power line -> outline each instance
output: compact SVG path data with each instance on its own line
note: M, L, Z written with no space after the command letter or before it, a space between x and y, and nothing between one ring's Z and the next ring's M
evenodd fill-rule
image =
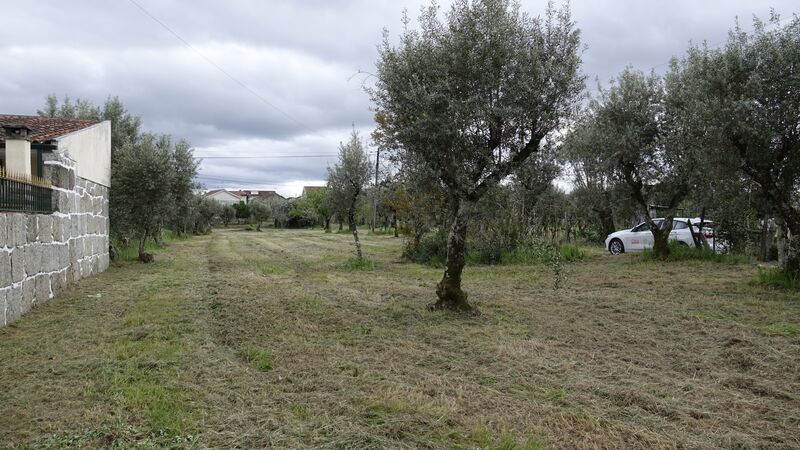
M269 180L251 180L235 178L210 176L206 175L199 174L194 178L200 178L215 181L226 182L243 183L260 185L277 186L289 186L297 184L295 183L283 183L273 182Z
M282 159L305 158L334 158L340 156L337 154L311 154L307 155L249 155L227 156L194 156L195 159ZM368 155L372 155L376 152L367 152Z
M233 81L239 85L251 94L289 119L313 133L317 132L310 127L296 119L268 100L256 91L240 80L231 74L211 59L201 52L195 47L147 10L135 0L128 0L147 16L166 30L185 45L195 52L207 62Z
M328 155L279 155L251 156L195 156L194 159L279 159L302 158L329 158L336 157L339 155L333 154Z

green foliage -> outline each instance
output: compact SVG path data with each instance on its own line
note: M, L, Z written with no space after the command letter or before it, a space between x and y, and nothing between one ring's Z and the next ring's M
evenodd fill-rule
M746 261L742 256L725 253L716 253L710 250L700 249L675 241L669 241L669 247L670 251L668 256L659 258L654 253L651 249L645 249L639 256L642 261L651 261L655 260L664 261L685 261L689 260L702 261L731 264L737 264Z
M562 259L567 262L574 262L583 261L587 253L580 247L576 245L570 244L563 244L559 246L559 252Z
M364 258L361 259L352 257L347 260L345 264L345 268L352 271L365 270L374 270L374 264L371 260Z
M228 226L232 220L236 217L237 211L233 206L229 205L223 205L220 209L220 218L224 226Z
M800 289L800 275L794 272L781 269L780 268L766 269L759 267L757 276L755 283L766 287L789 290L796 290Z
M112 172L111 197L126 224L125 228L131 231L136 236L146 236L158 229L164 218L168 216L172 205L172 169L169 142L165 136L144 134L138 143L127 142L117 153L114 169Z
M371 176L371 165L363 143L357 131L353 129L349 142L339 144L339 159L333 167L329 167L327 180L328 192L327 199L330 206L330 212L340 217L346 217L350 229L353 233L356 255L359 260L363 257L357 229L356 216L359 204L362 200L364 190L368 184Z
M239 356L246 362L251 364L260 371L270 371L273 367L273 355L267 350L257 346L249 346L239 350Z
M289 219L296 223L305 223L324 226L329 226L330 220L333 213L333 206L329 197L328 188L323 189L313 189L308 191L304 197L297 198L291 205L289 211Z
M534 154L545 154L554 132L564 127L577 110L586 78L580 73L580 36L567 6L559 10L549 3L545 16L537 19L521 12L519 5L508 0L457 1L444 16L434 1L420 13L419 32L406 24L396 47L385 35L377 66L377 80L370 92L376 114L377 128L373 136L378 145L392 151L404 170L413 174L410 178L433 181L448 202L452 232L447 271L438 292L441 303L460 308L468 307L460 282L465 249L467 210L503 179L516 172L524 179L538 182L551 176L556 165L544 160L532 160L529 166L524 163ZM415 227L415 242L424 230Z
M403 258L407 259L413 262L437 266L443 265L447 255L447 233L441 228L425 234L416 242L410 239L407 241L402 254Z
M248 205L244 201L240 201L239 203L232 205L235 210L235 217L238 219L248 219L250 216Z
M251 221L256 225L256 231L261 231L261 227L264 221L269 220L271 212L269 206L265 203L263 201L254 199L255 200L251 200L248 206Z
M560 261L567 262L575 262L582 261L585 257L585 251L576 245L566 244L555 246L539 239L532 237L525 237L513 236L507 233L488 228L477 232L469 239L467 246L467 259L470 264L484 264L488 265L499 264L519 265L532 264L552 264L553 257L557 249ZM447 234L441 230L435 230L424 235L415 246L412 240L407 241L403 253L403 258L418 263L435 266L442 266L446 260L447 246Z
M112 236L132 236L140 240L140 248L143 252L148 237L157 236L162 228L168 227L180 233L198 232L203 233L210 231L209 222L216 212L216 206L204 203L193 192L197 186L193 180L197 173L199 162L194 158L191 145L185 139L174 142L169 134L158 135L140 132L141 118L131 114L117 97L108 97L101 108L94 105L88 100L78 98L74 105L68 95L60 102L55 93L47 96L44 109L36 111L41 116L101 120L109 120L111 124L111 173L112 185L109 192L109 211Z

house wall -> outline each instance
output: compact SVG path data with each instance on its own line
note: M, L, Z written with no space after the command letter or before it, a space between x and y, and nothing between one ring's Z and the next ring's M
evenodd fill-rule
M227 205L232 205L240 203L243 199L240 198L226 191L218 191L208 196L208 198L214 199L222 204Z
M102 185L106 187L110 186L111 170L110 166L111 126L111 121L105 121L61 137L57 139L58 151L64 154L77 164L77 176L89 181Z
M54 214L31 214L0 212L0 326L8 325L30 310L35 305L51 299L69 284L90 275L104 271L109 266L109 254L108 187L80 177L75 162L60 153L47 154L45 159L44 174L53 185Z

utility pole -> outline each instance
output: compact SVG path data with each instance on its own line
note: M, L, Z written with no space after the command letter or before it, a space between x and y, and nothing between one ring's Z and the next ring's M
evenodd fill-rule
M375 183L373 193L373 200L372 223L372 232L375 233L377 203L378 185L379 167L380 149L378 146L376 154L375 179Z

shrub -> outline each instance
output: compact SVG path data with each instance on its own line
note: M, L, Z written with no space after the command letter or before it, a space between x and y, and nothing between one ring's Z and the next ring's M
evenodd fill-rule
M438 230L423 235L416 247L413 242L409 239L403 252L403 257L413 262L438 266L442 265L442 262L446 260L447 235L444 231Z
M366 258L360 259L353 257L348 259L345 265L346 269L351 270L371 270L375 267L372 261Z
M582 261L585 257L585 251L581 248L576 245L570 244L562 244L559 248L559 252L562 260L569 262L573 262Z
M710 250L700 249L675 241L669 241L670 254L665 258L656 258L651 249L646 249L640 256L642 260L649 261L653 260L672 261L684 261L688 260L707 261L721 263L736 264L744 261L743 256L724 253L716 253Z
M763 286L774 288L792 290L800 289L800 276L796 273L789 271L783 270L779 268L771 269L758 268L756 283Z

